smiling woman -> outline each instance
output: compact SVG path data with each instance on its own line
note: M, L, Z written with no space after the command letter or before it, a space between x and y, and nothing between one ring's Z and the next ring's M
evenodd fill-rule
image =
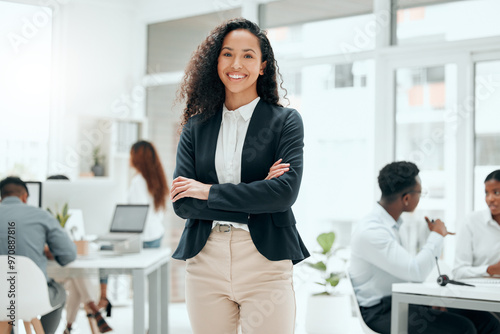
M0 151L5 153L0 161L0 177L10 174L15 174L27 179L45 179L47 172L47 164L49 131L51 66L52 32L52 13L49 8L1 1L0 6L0 37L0 50L0 64L10 64L2 67L2 74L0 78L0 90L2 94L0 101Z
M218 58L218 75L225 87L226 98L225 101L227 108L233 111L243 105L247 104L258 97L257 90L257 80L259 76L264 74L267 61L261 62L262 54L260 50L259 41L255 35L246 30L241 29L232 31L225 37L221 52Z
M187 99L183 117L183 128L178 147L171 197L176 214L188 220L173 258L186 260L186 303L194 334L237 333L239 325L243 333L293 333L295 322L295 296L292 283L293 265L307 258L309 254L298 233L291 208L297 198L303 172L303 122L296 109L282 107L279 103L276 60L266 34L254 23L242 18L237 18L225 22L214 29L198 48L187 67L181 90L181 97ZM267 305L264 312L258 305Z

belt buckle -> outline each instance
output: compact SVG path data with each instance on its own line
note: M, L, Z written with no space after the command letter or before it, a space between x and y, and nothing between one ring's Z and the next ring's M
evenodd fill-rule
M218 232L222 232L226 233L231 231L231 228L232 226L228 224L217 224L216 227L216 231Z

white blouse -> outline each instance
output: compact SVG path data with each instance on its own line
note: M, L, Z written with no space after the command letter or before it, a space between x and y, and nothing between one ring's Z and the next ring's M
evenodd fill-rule
M489 276L487 272L488 266L495 264L500 261L500 226L492 217L489 209L473 212L466 216L462 228L457 234L456 254L453 272L454 279L458 279L485 276Z
M161 238L165 231L163 224L164 210L155 211L155 209L153 196L149 193L146 181L142 175L139 173L132 178L127 198L129 204L149 204L149 208L144 230L143 235L143 241L152 241Z
M223 109L223 115L217 143L215 158L215 167L218 179L220 184L227 183L237 184L241 182L241 170L242 150L249 124L255 108L261 97L258 97L251 102L233 111L228 110L224 104ZM223 224L230 224L236 227L249 231L247 224L231 222L213 221L213 227L218 223Z

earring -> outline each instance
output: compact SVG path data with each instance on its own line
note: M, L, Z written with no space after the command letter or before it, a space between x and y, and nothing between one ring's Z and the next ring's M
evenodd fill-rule
M408 202L405 202L405 206L408 206Z

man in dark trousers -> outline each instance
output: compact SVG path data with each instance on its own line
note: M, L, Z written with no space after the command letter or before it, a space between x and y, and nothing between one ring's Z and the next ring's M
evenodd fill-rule
M422 191L421 181L418 175L419 171L416 165L410 162L400 161L386 165L380 172L378 182L383 195L370 214L358 223L353 233L351 244L351 263L349 271L362 316L366 324L373 330L379 333L390 333L392 284L404 282L423 282L434 267L436 257L440 256L444 239L449 233L444 223L439 219L431 220L426 217L428 227L431 232L418 254L414 257L402 246L399 230L402 223L401 214L405 212L413 212L418 205ZM500 333L500 323L489 312L455 309L439 310L427 306L409 305L408 334L423 333L430 334L457 333Z

